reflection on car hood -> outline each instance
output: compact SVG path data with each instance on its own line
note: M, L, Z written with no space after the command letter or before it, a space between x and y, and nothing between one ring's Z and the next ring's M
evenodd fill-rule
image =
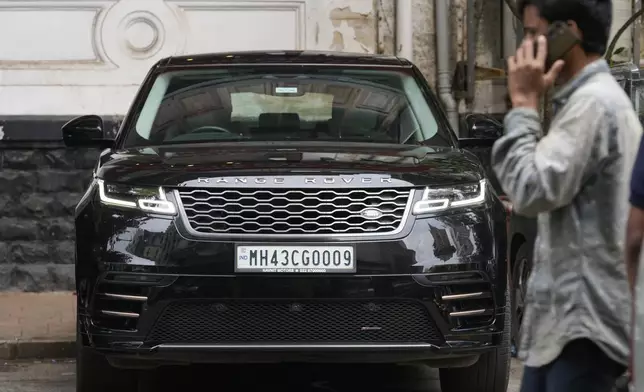
M377 175L390 177L393 181L392 186L436 185L478 181L483 176L482 169L476 159L454 148L364 143L289 143L282 142L255 143L236 143L187 144L121 150L102 155L97 175L109 182L133 183L139 185L164 186L209 186L221 178L232 177L261 177L297 175L302 176L330 176Z

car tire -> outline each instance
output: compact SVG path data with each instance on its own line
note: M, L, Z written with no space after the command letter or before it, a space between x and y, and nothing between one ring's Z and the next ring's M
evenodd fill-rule
M137 392L138 388L138 379L136 371L115 368L111 366L106 357L90 348L83 346L80 334L77 330L76 378L76 392Z
M512 274L511 308L512 316L512 341L516 348L519 342L522 317L524 310L525 293L527 282L532 266L532 259L529 247L527 243L523 243L518 249L514 258Z
M475 364L468 367L458 368L443 368L439 369L440 375L441 392L506 392L509 382L511 359L510 350L511 318L510 295L506 290L504 326L501 345L497 348L489 352L480 355L479 359Z

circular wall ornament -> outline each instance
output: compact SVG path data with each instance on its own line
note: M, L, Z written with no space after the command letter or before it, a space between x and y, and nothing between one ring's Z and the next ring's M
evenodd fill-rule
M109 83L128 86L139 85L151 66L157 61L164 57L182 53L185 46L187 28L177 7L165 1L155 0L111 0L109 5L100 13L97 19L94 41L95 48L104 60L106 67L112 69Z
M131 57L141 59L152 57L162 48L165 40L165 30L162 22L152 13L145 11L135 11L125 16L119 25L120 38L124 48Z
M159 32L156 26L148 20L143 18L138 18L130 21L125 27L125 31L126 43L130 49L135 52L147 52L151 50L159 40Z

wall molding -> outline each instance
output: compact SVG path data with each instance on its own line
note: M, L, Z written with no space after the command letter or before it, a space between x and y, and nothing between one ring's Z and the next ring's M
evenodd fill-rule
M63 59L46 59L22 58L6 59L6 53L13 50L2 50L0 44L0 68L16 70L23 69L40 69L44 70L61 69L76 69L80 66L93 69L104 68L107 64L106 57L97 41L98 32L96 27L100 25L105 11L118 0L86 1L65 1L55 0L33 1L0 1L0 21L4 15L11 14L12 23L0 23L0 30L9 27L13 30L11 35L4 34L3 36L10 36L17 37L20 41L22 34L32 35L35 23L27 23L23 24L15 21L23 12L26 19L34 19L34 12L43 14L65 12L69 15L73 13L88 13L90 18L85 34L90 34L90 42L92 54L91 58L84 57ZM77 34L82 32L71 30L68 37L62 29L58 29L54 32L42 32L41 36L48 35L60 34L57 38L64 38L68 40L78 39ZM29 39L31 46L19 47L18 50L29 50L39 46L38 40ZM51 25L42 27L51 27L56 25L55 15L47 15ZM6 45L16 45L15 40L5 40Z
M330 29L340 22L347 42L359 41L348 37L356 34L351 13L368 15L374 4L367 0L336 0L329 2L318 0L0 0L0 33L4 24L5 34L17 38L0 42L0 115L61 115L72 113L123 115L151 66L160 59L168 56L239 50L329 50L331 43ZM352 10L343 20L330 20L330 11ZM348 49L357 50L355 42Z
M274 11L291 11L296 13L297 22L295 34L296 38L296 49L302 50L306 48L307 37L306 32L306 25L307 15L306 11L307 5L307 0L286 0L282 1L268 0L240 0L236 1L218 0L164 0L167 4L172 5L182 12L199 11L244 11L251 10ZM185 29L189 29L184 18Z

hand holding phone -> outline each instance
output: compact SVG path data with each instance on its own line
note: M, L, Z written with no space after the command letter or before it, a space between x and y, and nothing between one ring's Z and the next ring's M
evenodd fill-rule
M545 65L545 70L550 69L555 62L561 59L576 45L580 43L579 39L569 27L566 23L559 21L550 24L546 37L547 43L547 55ZM538 45L535 45L534 50L535 59L537 57Z
M538 110L540 100L542 95L555 81L564 64L563 60L558 59L553 62L551 67L546 68L548 59L555 59L559 56L563 56L570 48L563 47L566 51L549 50L546 36L540 36L535 40L530 37L526 38L518 49L515 56L511 56L508 60L508 91L510 95L513 107L524 107ZM558 38L561 34L552 34L551 37ZM553 30L553 32L561 32L561 30ZM556 41L554 46L556 49L558 45Z

